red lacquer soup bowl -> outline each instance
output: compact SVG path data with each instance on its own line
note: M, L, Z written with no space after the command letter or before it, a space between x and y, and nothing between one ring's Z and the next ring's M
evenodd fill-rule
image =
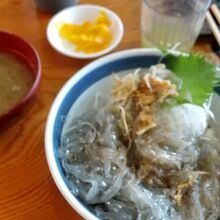
M29 43L25 40L15 34L3 31L0 31L0 125L4 124L7 120L18 114L22 112L32 98L38 91L41 79L41 64L40 59L38 53L34 47Z

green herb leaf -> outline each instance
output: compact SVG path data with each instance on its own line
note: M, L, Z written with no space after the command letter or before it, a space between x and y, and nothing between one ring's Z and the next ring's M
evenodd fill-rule
M213 92L213 88L217 85L217 80L216 76L215 65L207 60L202 56L197 54L194 54L175 56L169 53L166 57L167 62L167 66L176 76L182 80L182 84L179 91L179 95L180 96L176 97L178 103L191 102L195 104L200 105L204 104L204 102L208 100L209 96Z
M160 47L159 49L161 53L165 55L168 54L168 49L164 47Z

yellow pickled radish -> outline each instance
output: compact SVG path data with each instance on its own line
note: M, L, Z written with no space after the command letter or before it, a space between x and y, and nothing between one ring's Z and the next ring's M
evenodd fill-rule
M96 19L96 24L104 24L108 26L109 28L111 26L111 22L109 18L107 17L105 12L104 11L100 11L100 12Z
M81 51L87 53L94 53L103 50L109 46L112 40L112 34L110 29L111 23L110 19L108 17L104 11L100 11L94 22L86 21L81 24L75 24L65 23L57 24L57 27L59 31L60 36L64 39L74 44L74 49L77 51Z

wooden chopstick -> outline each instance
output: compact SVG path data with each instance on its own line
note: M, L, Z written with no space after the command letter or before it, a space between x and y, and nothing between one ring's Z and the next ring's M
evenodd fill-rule
M208 10L206 14L206 19L209 26L212 31L219 46L220 46L220 32L218 26L215 21L213 17L212 16L212 15ZM210 7L210 9L218 22L220 25L220 11L216 5L217 4L212 4Z
M216 4L212 4L210 7L210 9L215 16L215 17L219 24L220 24L220 11Z

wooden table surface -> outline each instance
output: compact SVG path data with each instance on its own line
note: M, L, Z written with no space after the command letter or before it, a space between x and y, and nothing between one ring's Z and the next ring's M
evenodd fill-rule
M92 60L79 60L66 57L53 50L46 39L46 28L52 14L41 11L36 8L33 0L0 0L0 29L16 33L24 38L34 45L39 52L42 64L42 79L40 91L32 102L30 107L20 116L4 125L0 125L0 220L78 220L82 219L68 204L61 195L51 177L46 161L44 147L44 132L47 116L51 105L56 95L66 81L77 71ZM80 3L92 3L105 6L111 9L120 15L125 27L125 34L122 41L115 51L124 49L140 47L140 33L139 28L140 0L81 0ZM211 43L215 40L211 37L204 37L199 39L193 49L206 55L219 65L219 59L211 50Z

